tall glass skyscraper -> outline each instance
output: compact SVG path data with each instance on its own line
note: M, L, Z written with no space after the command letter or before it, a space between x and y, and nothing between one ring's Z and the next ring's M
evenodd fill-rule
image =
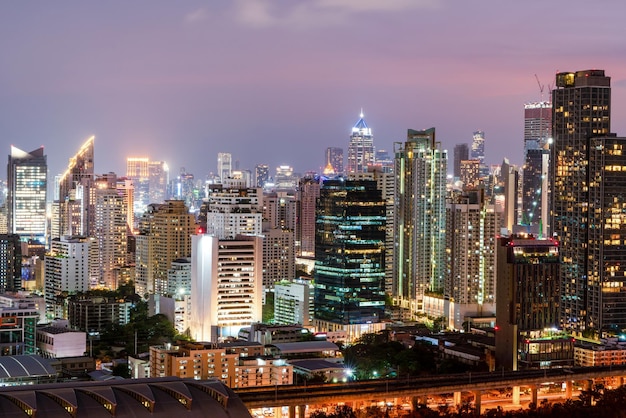
M626 315L620 314L621 319L617 319L615 310L626 311L626 277L626 254L622 248L626 241L621 225L625 222L623 212L626 202L623 196L618 190L626 173L626 166L621 143L604 144L591 142L591 138L606 137L610 132L610 112L611 98L610 77L605 76L604 70L588 70L584 71L558 73L556 77L556 89L552 91L553 105L553 144L551 150L552 229L561 243L561 275L562 295L561 314L564 327L580 331L592 329L598 331L604 327L614 324L621 328L626 327ZM601 160L608 157L616 161L615 165L605 165L604 174L611 174L612 183L602 176L603 170L597 169L603 164ZM619 293L625 301L617 303L606 303ZM609 236L603 238L597 234L603 231L610 232ZM610 310L612 320L605 321ZM622 253L622 261L614 257ZM601 151L591 147L602 146ZM606 254L609 249L616 254Z
M358 173L367 172L368 166L375 164L375 151L373 143L373 137L371 129L365 122L363 113L361 111L360 118L352 129L348 150L347 173Z
M385 228L386 224L385 203L375 181L367 180L346 180L340 178L326 181L322 184L316 212L317 225L315 232L315 320L345 326L356 324L378 323L383 319L385 299Z
M43 146L29 153L11 145L11 153L8 158L7 175L8 190L7 203L8 230L9 234L18 234L21 240L25 241L33 239L45 244L47 228L46 208L47 196L47 159Z

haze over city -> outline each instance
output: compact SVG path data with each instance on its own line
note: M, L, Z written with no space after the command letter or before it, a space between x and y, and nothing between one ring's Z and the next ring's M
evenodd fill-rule
M124 175L127 155L167 161L173 174L183 166L200 179L216 169L216 153L229 151L244 169L260 163L292 165L297 172L320 170L326 146L347 147L349 133L362 107L378 149L393 149L392 142L405 140L407 128L422 129L437 127L437 138L450 152L456 143L470 142L473 130L485 131L487 164L496 164L506 157L516 164L522 164L523 103L541 100L540 84L544 86L543 98L547 100L556 72L602 67L612 79L613 132L626 134L626 70L623 17L626 5L614 0L592 7L586 1L462 2L428 0L318 0L303 2L279 1L190 1L182 3L162 1L88 3L78 2L3 2L0 6L0 42L3 58L0 74L3 99L0 103L0 144L8 155L11 144L28 151L44 145L51 175L64 171L69 157L90 135L96 135L96 173L114 171Z

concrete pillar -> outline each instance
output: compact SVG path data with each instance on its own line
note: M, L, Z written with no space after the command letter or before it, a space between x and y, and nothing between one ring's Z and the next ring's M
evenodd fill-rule
M623 376L619 376L617 379L617 383L619 386L620 387L624 385L624 378Z
M512 401L513 405L520 405L520 387L518 386L513 386L512 391Z
M565 382L566 387L565 388L565 393L566 399L571 399L572 397L572 382L573 381L569 380Z
M593 389L594 380L592 379L587 379L585 383L585 390L590 391Z
M462 397L462 392L458 391L453 393L453 402L455 407L457 407L461 405Z
M417 396L417 404L420 405L427 405L427 396L425 395L421 395L423 396Z
M289 418L296 418L296 407L294 406L289 406Z
M275 407L274 410L274 417L282 417L282 408L280 407Z
M305 418L306 406L307 405L302 405L298 406L298 418Z
M538 389L536 385L532 385L534 386L531 386L531 402L538 406Z
M476 411L477 415L480 415L481 413L481 393L483 393L479 390L475 390L477 391L473 391L474 395L474 404Z

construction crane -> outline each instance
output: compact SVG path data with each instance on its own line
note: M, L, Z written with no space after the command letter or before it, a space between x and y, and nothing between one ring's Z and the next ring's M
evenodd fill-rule
M543 94L545 86L542 84L541 83L536 73L535 76L535 77L538 84L540 90L541 100L542 102L543 100Z

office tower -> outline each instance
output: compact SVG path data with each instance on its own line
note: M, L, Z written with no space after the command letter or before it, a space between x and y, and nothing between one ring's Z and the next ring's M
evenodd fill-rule
M590 139L596 137L605 137L610 133L611 103L610 77L606 76L603 70L582 71L557 73L556 78L556 89L552 91L553 107L553 143L551 149L551 190L552 196L551 227L561 243L561 257L563 261L561 269L562 299L561 313L564 327L575 330L599 331L603 328L615 326L620 329L626 327L626 307L622 301L616 304L607 302L621 295L626 295L623 291L610 295L623 287L618 278L624 275L625 261L615 263L619 255L606 253L616 249L622 237L620 227L622 198L615 193L622 177L619 172L609 172L614 168L607 165L603 174L610 174L615 184L596 176L602 173L597 167L598 161L591 162L590 158L605 158L618 161L618 167L622 166L618 140L618 149L591 150ZM614 235L608 243L598 239L599 230L613 230ZM604 211L613 206L616 214ZM593 212L600 211L608 218L600 220L601 214ZM590 171L590 163L596 168ZM603 261L607 255L611 260Z
M519 188L519 170L505 158L501 166L500 171L499 183L504 197L504 204L503 227L510 233L514 232L514 227L519 224L518 196Z
M363 172L367 171L367 167L375 163L375 151L373 143L373 137L372 132L365 122L363 113L361 112L359 119L352 129L348 149L347 173L359 172Z
M460 174L459 179L463 185L463 190L473 190L477 189L480 181L480 164L479 160L462 160L460 163Z
M125 211L127 216L126 218L127 232L129 235L133 232L135 222L134 209L134 201L135 193L133 182L130 178L122 177L116 179L115 187L117 191L118 195L122 197L123 202L126 207Z
M255 167L255 187L259 187L263 188L268 180L269 178L269 166L265 164L260 164Z
M16 234L0 234L0 293L20 291L22 288L22 253L20 236Z
M7 200L7 233L12 234L18 234L22 240L35 239L43 243L46 241L47 225L46 211L47 179L47 160L43 146L29 153L11 145L11 153L8 157L7 176L8 195Z
M50 230L50 235L53 239L68 235L93 235L94 221L94 203L89 200L91 196L90 190L93 186L94 174L94 145L95 137L93 136L85 141L76 154L70 158L68 166L64 173L55 180L58 185L58 191L54 194L59 198L52 203L52 216Z
M549 144L549 139L552 135L552 103L549 101L528 103L524 105L524 148L525 152L530 149L539 149L546 148Z
M286 165L282 165L276 168L276 173L274 177L274 191L281 191L292 192L296 190L298 182L299 175L293 171L293 167Z
M375 168L385 173L393 173L394 165L394 160L385 149L379 149L381 150L376 150L375 155Z
M208 341L217 342L219 337L236 336L241 328L262 320L262 236L238 236L234 239L220 239L214 236L204 234L192 236L191 273L192 278L191 289L191 337L198 341Z
M229 153L218 153L217 168L217 174L221 179L223 181L231 177L232 169L233 171L232 162L232 155Z
M149 185L149 203L163 203L168 198L167 193L167 188L169 180L169 168L166 162L162 161L150 161L148 165Z
M453 303L452 309L448 309L449 315L449 327L456 329L463 329L463 321L468 316L484 316L495 312L495 253L496 235L499 234L502 220L502 214L495 205L490 203L482 189L469 192L448 199L446 210L447 252L448 256L446 281L444 288L444 299Z
M411 313L421 311L423 298L426 292L442 293L444 284L446 256L445 252L446 238L445 224L447 161L447 151L441 149L441 144L435 141L435 128L421 131L409 129L406 142L395 144L395 170L396 175L394 235L396 239L396 245L394 257L394 283L392 295L401 307L409 309Z
M179 176L173 181L172 190L171 194L175 200L183 200L186 206L193 212L199 208L201 199L200 188L196 187L196 183L193 174L187 173L185 167L181 167Z
M97 177L95 181L94 195L95 209L95 227L94 236L98 244L99 278L99 286L112 290L117 290L119 269L126 264L127 242L127 215L128 203L117 190L117 177L113 172L109 174Z
M466 161L469 160L469 146L465 143L458 144L454 146L454 160L453 175L455 179L461 177L462 168L461 170L462 161Z
M301 178L296 192L297 208L296 243L296 255L299 257L303 256L314 257L315 253L315 237L316 215L316 201L320 194L320 179L311 176Z
M382 198L385 202L386 229L385 252L385 288L386 292L391 293L393 284L393 257L395 249L394 224L394 206L395 184L395 176L392 172L382 171L381 167L371 167L367 173L353 173L348 176L348 180L371 180L376 181L377 189L381 191Z
M224 183L211 185L208 189L208 196L201 208L201 217L206 219L206 233L222 239L234 239L238 234L251 235L260 235L262 231L262 216L263 211L262 192L260 188L247 188L242 180L227 178Z
M385 203L381 191L377 189L376 182L367 180L356 181L340 178L325 181L321 186L316 212L315 251L315 289L314 324L319 331L343 331L347 333L349 341L359 338L363 332L372 332L378 329L378 324L384 318L385 290Z
M52 239L49 253L45 257L44 263L45 267L45 282L44 297L46 304L46 314L49 319L66 317L65 302L62 296L89 291L90 283L97 283L99 278L98 265L98 248L95 238L77 237L65 237L59 239Z
M481 166L485 165L484 164L484 155L485 151L484 146L485 136L483 131L475 131L473 134L472 142L471 146L470 159L479 161Z
M263 198L263 223L262 232L264 237L263 244L263 284L265 289L273 289L274 283L284 280L293 280L295 276L295 246L296 212L297 207L295 197L282 193L264 193Z
M332 175L339 175L343 174L344 170L344 155L343 148L335 147L327 147L325 154L325 163L324 168L332 168Z
M559 243L552 239L540 239L526 235L512 235L498 238L496 253L497 262L496 267L496 305L496 355L497 367L509 370L566 366L573 364L573 340L558 331L559 317L560 284L559 279L560 262Z
M135 271L136 277L135 284L138 295L154 294L165 295L168 289L167 277L173 261L182 258L189 257L191 253L191 235L195 233L195 220L194 215L190 214L183 201L177 200L168 200L163 204L150 204L139 222L139 232L136 236L136 254Z

